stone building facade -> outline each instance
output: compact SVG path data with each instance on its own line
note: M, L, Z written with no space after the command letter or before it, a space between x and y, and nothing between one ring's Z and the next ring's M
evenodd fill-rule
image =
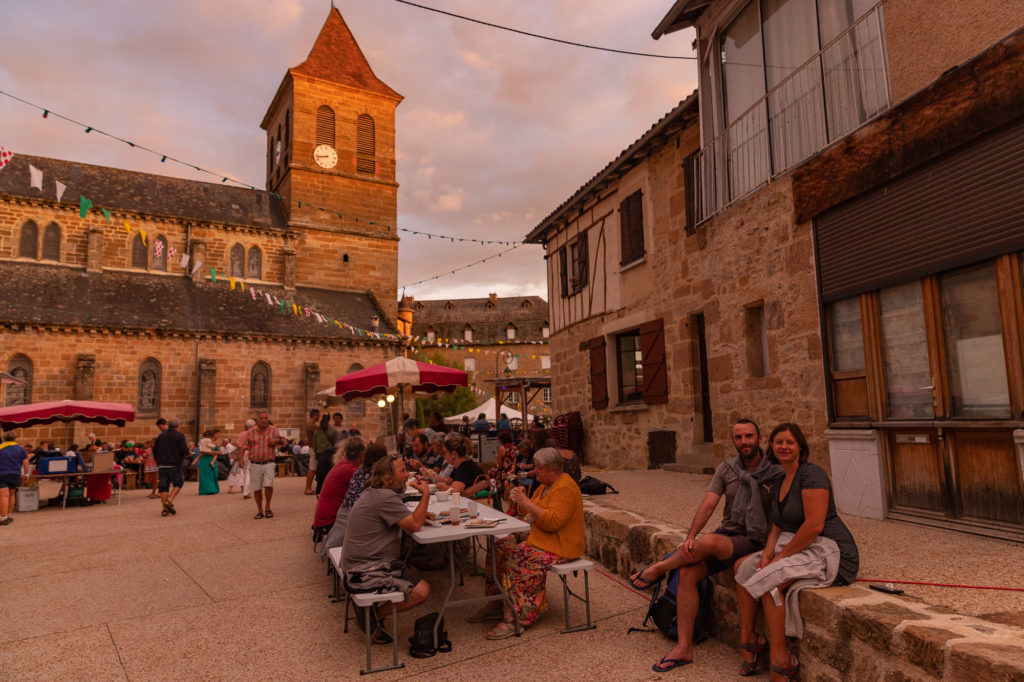
M737 418L751 418L763 424L796 418L820 435L826 424L811 233L808 228L790 225L782 215L770 220L763 219L788 199L783 183L710 231L687 230L685 160L699 147L698 100L695 94L677 106L535 228L526 239L544 244L548 263L554 403L555 413L578 409L583 415L589 462L601 466L640 468L672 465L699 472L730 454L729 428Z
M654 32L655 39L683 28L695 28L701 105L699 150L685 160L691 232L710 243L717 234L737 229L748 234L757 249L777 255L751 274L780 283L776 302L764 301L769 376L781 378L764 421L790 416L810 433L813 459L830 468L840 511L1024 539L1024 294L1020 265L1024 247L1021 186L1024 140L1024 7L1019 3L964 4L951 1L896 0L819 3L796 0L676 0ZM779 364L772 354L773 339L791 358L802 355L802 370ZM717 368L724 381L736 381L743 356L734 354L731 365Z
M549 340L548 304L543 298L535 296L500 297L492 293L487 298L430 300L418 300L413 297L403 297L399 304L399 325L407 325L411 335L417 339L419 353L428 358L438 353L447 362L471 373L471 387L479 395L479 403L494 395L493 379L503 376L524 377L542 377L550 374L552 361ZM552 415L552 391L542 391L529 405L530 414ZM511 406L519 409L518 396L513 396Z
M189 437L212 426L236 432L257 409L268 409L277 426L300 428L317 392L348 371L385 361L399 352L396 341L377 335L395 332L397 261L395 154L395 109L402 97L376 78L338 11L333 7L306 61L288 71L262 122L268 138L267 192L16 154L0 177L0 275L6 283L0 305L0 368L28 379L28 385L4 387L4 404L77 398L132 403L139 418L124 428L75 426L76 440L94 430L101 438L138 439L154 435L157 416L178 417ZM377 412L354 402L341 410L369 434L377 430ZM28 442L63 436L63 428L36 427L24 435ZM30 186L30 166L43 172L42 189ZM79 196L87 197L95 208L79 216ZM62 200L56 201L56 182L67 186Z

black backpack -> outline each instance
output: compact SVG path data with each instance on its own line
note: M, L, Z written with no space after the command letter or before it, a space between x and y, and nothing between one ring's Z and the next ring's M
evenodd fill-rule
M673 570L669 572L664 592L660 581L655 587L643 624L645 628L629 628L627 633L635 631L653 631L653 628L647 627L649 623L668 637L674 640L678 640L676 597L679 579L678 570ZM714 586L709 577L704 577L697 583L698 597L698 607L694 624L692 640L695 644L707 640L710 621L710 615Z
M433 630L435 622L439 618L439 613L435 612L423 616L417 619L414 624L414 631L413 636L409 638L410 646L409 654L415 658L425 658L434 656L438 652L450 652L452 647L442 617L438 630L438 646L435 650L433 643Z
M597 495L604 494L610 490L613 493L619 493L611 485L591 476L586 476L580 480L578 485L582 493L588 495Z

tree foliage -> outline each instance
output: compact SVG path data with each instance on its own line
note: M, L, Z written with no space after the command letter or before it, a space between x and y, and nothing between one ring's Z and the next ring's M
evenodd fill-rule
M416 399L416 416L421 425L426 426L429 422L429 417L433 411L437 411L444 417L452 416L473 409L479 403L476 395L471 389L459 387L453 393L439 393L428 399ZM426 360L436 365L461 369L452 361L446 359L440 353L436 352ZM469 373L469 384L473 383L472 373Z

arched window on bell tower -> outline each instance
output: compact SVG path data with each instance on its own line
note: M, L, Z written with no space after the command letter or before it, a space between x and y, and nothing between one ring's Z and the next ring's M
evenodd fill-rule
M244 268L245 252L244 247L240 244L236 243L230 248L229 263L229 268L230 276L238 278L244 277Z
M376 173L375 148L375 126L373 118L366 114L361 114L357 119L357 141L356 150L357 154L356 167L357 172Z
M315 146L326 145L335 148L335 114L332 108L326 105L320 105L317 110L316 135Z

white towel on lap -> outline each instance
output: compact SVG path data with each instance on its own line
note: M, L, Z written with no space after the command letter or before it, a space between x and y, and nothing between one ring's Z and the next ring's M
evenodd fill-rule
M774 562L757 571L757 565L763 555L760 551L748 556L740 566L735 579L757 600L773 588L793 580L787 591L785 599L786 609L786 636L802 638L803 622L800 615L798 595L802 589L828 587L836 580L841 555L838 546L832 539L818 536L808 547L797 553ZM784 532L779 535L775 550L777 555L793 539L794 533Z

